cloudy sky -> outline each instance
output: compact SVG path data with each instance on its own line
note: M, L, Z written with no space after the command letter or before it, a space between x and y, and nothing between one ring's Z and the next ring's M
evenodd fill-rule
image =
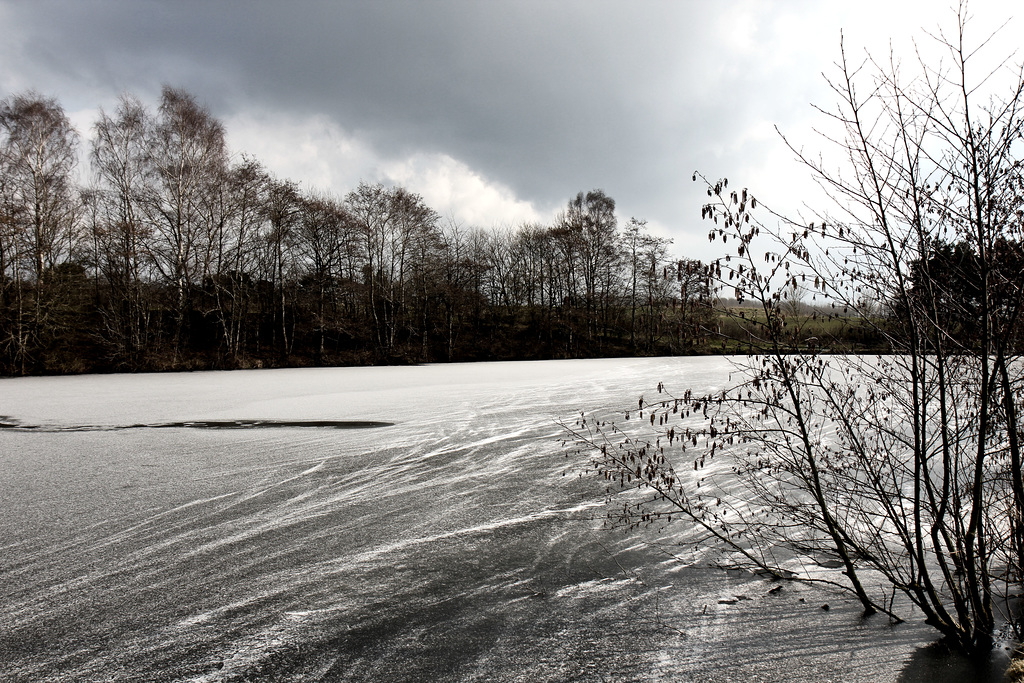
M823 119L810 105L834 103L821 74L833 70L842 30L849 55L871 53L910 55L911 39L928 40L922 29L951 28L954 14L943 1L878 2L579 0L262 1L256 0L0 0L0 97L31 89L59 99L84 137L88 138L99 107L111 111L120 92L133 92L153 107L164 83L189 90L225 123L232 151L254 154L279 176L342 195L361 181L399 183L422 195L434 209L465 224L487 228L550 219L576 192L600 187L617 201L620 219L643 218L658 232L674 239L677 254L702 256L710 251L700 219L701 191L690 179L696 169L711 178L726 176L779 206L798 206L806 184L774 129L775 125L811 150L819 143L811 129ZM1010 20L1002 35L1021 33L1010 2L974 1L972 30L980 37Z

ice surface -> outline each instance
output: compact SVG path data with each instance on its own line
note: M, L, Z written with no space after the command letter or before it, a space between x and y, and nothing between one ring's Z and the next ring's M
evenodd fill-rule
M600 530L600 483L565 475L557 421L583 410L629 407L659 383L705 391L729 382L727 358L606 360L0 379L0 528L0 680L55 680L622 681L631 680L710 681L943 680L922 648L933 634L914 623L891 629L878 619L860 621L855 604L793 585L773 594L764 580L682 567L633 537Z

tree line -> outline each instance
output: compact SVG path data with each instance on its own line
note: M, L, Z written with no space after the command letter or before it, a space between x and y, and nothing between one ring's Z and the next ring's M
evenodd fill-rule
M704 265L669 254L670 241L649 233L643 220L617 221L614 200L601 190L577 193L551 223L483 230L446 220L406 187L364 183L343 195L301 188L296 182L276 177L255 158L229 153L223 124L188 92L165 86L155 112L130 93L122 96L113 112L100 111L88 143L87 182L78 182L80 138L58 101L29 91L0 101L0 374L476 360L686 352L700 346L711 315Z

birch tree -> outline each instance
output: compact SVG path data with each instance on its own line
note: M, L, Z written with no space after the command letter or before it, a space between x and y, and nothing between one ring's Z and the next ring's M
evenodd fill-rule
M148 217L154 227L153 262L164 280L173 290L174 353L179 353L191 310L193 288L202 274L205 249L203 239L210 234L210 226L204 219L202 206L216 186L224 179L227 159L223 125L187 91L165 86L150 143L150 156L153 178L147 196Z
M8 97L0 103L0 170L3 207L0 254L1 276L5 278L4 297L8 305L3 341L11 367L17 372L25 373L36 359L36 355L61 328L59 311L62 301L59 278L54 277L56 268L70 259L77 240L76 224L77 196L73 173L76 167L78 135L58 102L33 92Z

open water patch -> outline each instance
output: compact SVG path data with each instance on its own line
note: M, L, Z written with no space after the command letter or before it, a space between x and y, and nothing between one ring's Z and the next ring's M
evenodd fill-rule
M394 426L394 422L378 421L329 420L283 420L261 419L215 420L199 420L121 425L61 425L27 424L8 416L0 416L0 430L51 433L103 431L120 431L138 429L181 429L226 430L275 428L308 429L370 429Z

